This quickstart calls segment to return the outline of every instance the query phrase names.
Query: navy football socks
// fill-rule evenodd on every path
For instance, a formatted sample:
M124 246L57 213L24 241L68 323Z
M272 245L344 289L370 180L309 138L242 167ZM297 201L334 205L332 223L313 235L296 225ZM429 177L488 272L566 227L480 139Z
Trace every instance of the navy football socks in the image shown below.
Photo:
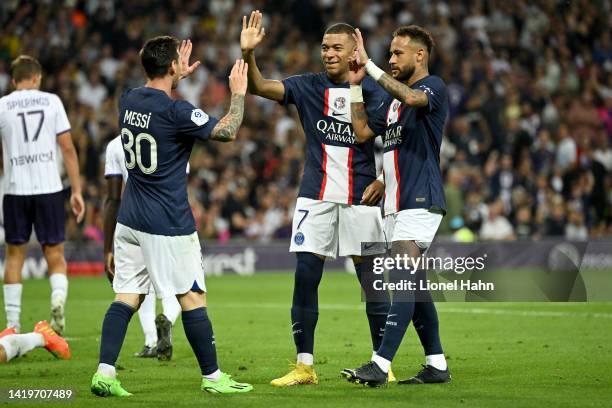
M373 280L373 274L372 270L373 266L371 257L365 257L361 263L355 263L356 273L360 283L366 294L366 313L369 325L373 350L377 351L382 343L387 317L390 306L389 295L387 291L376 293L376 301L369 299L371 291L371 287Z
M324 260L311 253L303 252L298 252L294 284L293 301L291 311L292 328L295 345L298 353L306 353L313 354L314 348L314 335L318 317L318 287L322 277Z
M392 361L400 345L411 320L413 318L415 306L415 295L414 291L408 290L394 290L393 301L390 307L386 322L384 336L381 345L377 351L377 355L386 359ZM391 269L389 272L389 281L393 283L399 283L403 280L416 281L415 275L410 274L410 270L403 270Z
M213 373L218 370L215 341L211 322L208 317L206 308L202 307L187 311L182 311L182 318L183 326L187 338L196 356L202 375L208 375Z
M417 292L417 301L415 304L413 319L414 326L424 350L425 356L430 355L443 354L439 333L439 322L436 308L430 293L428 290ZM425 271L419 270L417 273L418 279L417 281L426 279Z
M128 325L136 309L122 302L114 301L110 306L106 313L102 326L102 330L99 363L115 366L117 360L126 334Z

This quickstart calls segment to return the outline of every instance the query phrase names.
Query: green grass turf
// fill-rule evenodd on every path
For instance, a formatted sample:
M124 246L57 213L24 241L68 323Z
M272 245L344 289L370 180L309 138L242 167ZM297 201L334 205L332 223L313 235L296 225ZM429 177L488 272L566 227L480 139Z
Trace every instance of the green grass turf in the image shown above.
M210 313L215 330L220 366L239 380L254 383L255 391L245 395L223 396L203 394L199 391L200 377L198 368L179 321L174 332L174 359L169 363L133 358L131 354L141 349L143 339L137 316L133 319L118 363L123 369L118 373L125 388L135 394L132 398L112 401L127 406L207 406L290 407L385 406L476 407L610 406L612 397L612 303L567 304L523 303L438 303L443 343L453 375L453 382L447 385L407 386L392 385L383 389L372 389L347 383L339 377L340 368L357 366L368 360L370 353L369 333L355 278L345 273L327 273L320 287L320 316L316 339L316 370L320 379L319 385L276 389L267 384L271 379L286 373L289 361L294 359L289 310L293 282L291 274L263 274L249 277L229 276L208 278ZM0 367L0 388L70 388L76 391L76 406L102 406L110 401L93 396L89 390L90 379L96 368L102 319L113 294L104 278L71 278L67 315L67 334L74 356L72 361L56 361L42 348ZM47 280L26 281L24 286L22 318L23 332L28 331L37 320L48 317L49 289ZM417 337L411 327L393 364L394 371L401 379L414 374L423 360ZM5 325L3 312L0 325Z

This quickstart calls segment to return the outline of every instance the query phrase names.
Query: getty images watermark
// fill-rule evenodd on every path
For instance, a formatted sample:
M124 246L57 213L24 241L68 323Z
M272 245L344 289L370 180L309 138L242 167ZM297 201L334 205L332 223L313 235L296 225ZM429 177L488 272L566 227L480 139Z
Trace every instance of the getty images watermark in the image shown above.
M433 270L452 272L459 276L476 271L484 271L487 254L473 257L443 257L423 255L419 257L412 257L407 254L397 254L393 256L374 256L372 266L372 273L379 277L372 280L372 289L378 291L495 291L495 283L480 279L454 279L444 282L425 278L426 274L421 272ZM383 276L384 272L388 272L388 277Z
M532 302L567 302L612 301L612 242L608 240L597 240L582 242L550 239L535 241L459 243L441 242L432 245L423 256L411 257L407 249L397 245L390 249L387 243L362 243L362 256L369 266L361 268L361 283L366 301L388 301L390 296L399 301L505 302L509 301Z

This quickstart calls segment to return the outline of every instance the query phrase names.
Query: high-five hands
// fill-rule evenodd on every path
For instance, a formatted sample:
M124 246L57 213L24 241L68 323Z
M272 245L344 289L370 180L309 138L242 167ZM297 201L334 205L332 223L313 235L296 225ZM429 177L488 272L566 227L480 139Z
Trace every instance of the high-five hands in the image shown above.
M366 64L369 59L365 47L363 37L359 28L355 29L355 34L352 35L356 43L356 51L354 59L358 66L362 67Z
M179 48L180 62L180 80L192 74L195 70L201 63L200 61L196 61L191 65L189 65L189 61L191 54L193 46L191 41L189 39L181 41Z
M229 78L229 84L232 94L243 95L243 97L246 93L248 84L247 74L248 70L248 64L243 60L241 59L236 61L230 73Z
M247 17L243 15L243 26L240 37L240 44L243 52L249 52L255 49L257 46L263 39L265 35L265 29L262 25L263 15L259 10L256 10L251 13L247 24Z

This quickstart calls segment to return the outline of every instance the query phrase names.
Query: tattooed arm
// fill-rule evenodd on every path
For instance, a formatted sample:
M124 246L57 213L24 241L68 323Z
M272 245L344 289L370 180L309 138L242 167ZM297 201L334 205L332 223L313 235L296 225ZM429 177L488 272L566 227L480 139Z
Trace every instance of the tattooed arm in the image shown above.
M424 106L428 104L428 96L422 91L412 89L407 85L394 79L393 77L385 73L370 60L365 49L363 37L359 29L356 29L353 37L356 43L355 60L356 64L366 69L369 75L373 77L388 93L401 102L409 106L416 107Z
M213 140L223 142L231 142L235 139L244 116L244 95L236 94L232 94L229 112L217 123L210 135L210 140Z
M211 132L210 139L223 142L229 142L235 140L244 115L244 100L248 82L247 78L248 64L243 60L237 60L231 71L229 78L230 87L232 94L229 112L219 121Z
M378 82L387 92L396 98L396 99L405 104L412 107L420 107L428 105L428 97L423 91L410 88L409 86L396 80L386 73L379 78Z

